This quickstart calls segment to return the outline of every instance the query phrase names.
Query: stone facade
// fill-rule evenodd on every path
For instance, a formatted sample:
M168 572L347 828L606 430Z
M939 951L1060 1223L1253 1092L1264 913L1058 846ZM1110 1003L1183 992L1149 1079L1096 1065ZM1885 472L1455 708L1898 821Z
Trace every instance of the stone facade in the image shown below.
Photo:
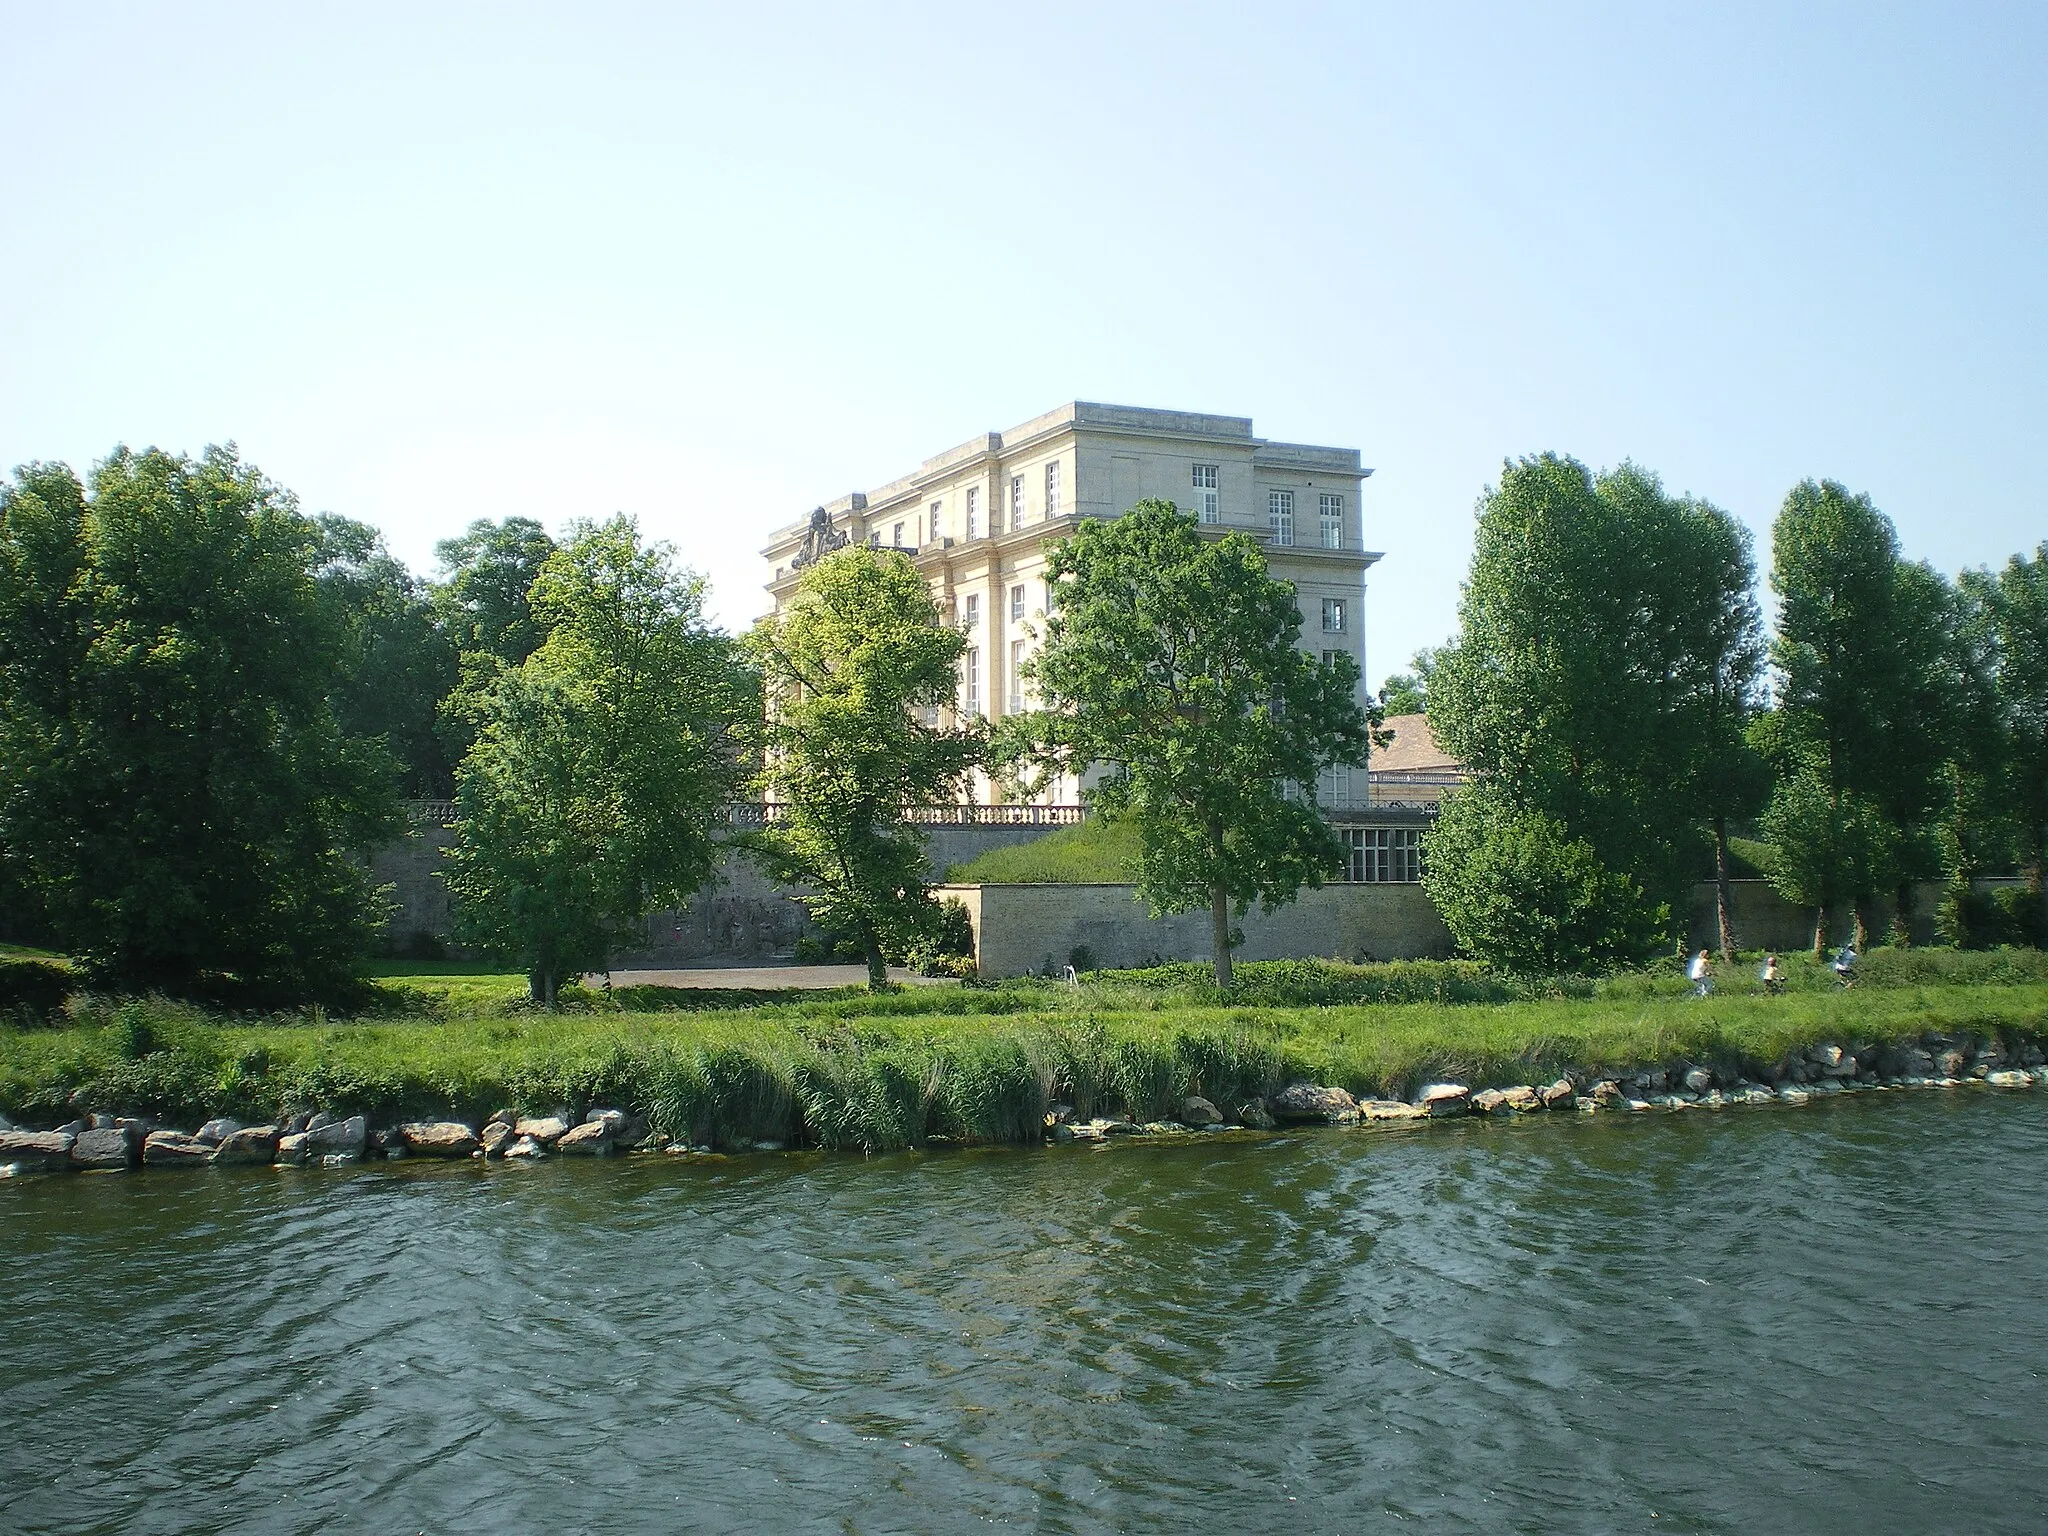
M1216 532L1246 532L1264 544L1273 574L1294 584L1303 616L1302 641L1308 649L1349 653L1366 676L1363 636L1365 572L1381 556L1364 548L1360 491L1369 473L1356 449L1281 443L1255 437L1251 419L1074 402L1005 432L984 434L925 461L918 470L877 489L843 496L821 508L832 539L904 549L928 578L945 616L968 631L972 652L962 672L958 708L995 718L1028 705L1017 671L1038 645L1045 608L1045 545L1071 534L1083 518L1114 518L1142 498L1158 497L1213 520ZM763 552L774 573L767 586L779 608L794 589L812 524L805 518L780 529ZM1364 771L1339 769L1318 790L1325 804L1364 804ZM1051 798L1072 803L1077 786L1063 785ZM994 798L986 781L976 785L976 799Z

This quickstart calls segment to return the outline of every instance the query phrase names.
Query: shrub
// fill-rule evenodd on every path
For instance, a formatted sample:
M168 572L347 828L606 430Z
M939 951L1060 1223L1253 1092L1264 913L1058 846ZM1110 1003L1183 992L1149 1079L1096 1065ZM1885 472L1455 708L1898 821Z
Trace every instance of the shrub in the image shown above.
M1626 875L1606 868L1587 841L1572 837L1565 826L1540 812L1516 809L1482 784L1447 796L1437 822L1424 837L1423 889L1464 951L1516 973L1603 971L1646 960L1668 943L1671 913Z
M0 1015L10 1015L26 1026L50 1022L60 1011L73 986L73 974L65 967L51 962L32 960L0 960Z

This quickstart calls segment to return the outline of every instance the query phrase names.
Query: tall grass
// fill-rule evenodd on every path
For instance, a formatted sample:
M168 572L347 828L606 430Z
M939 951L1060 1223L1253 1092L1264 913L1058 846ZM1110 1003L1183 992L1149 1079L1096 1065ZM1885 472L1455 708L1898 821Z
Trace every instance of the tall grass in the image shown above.
M1864 985L1843 992L1822 972L1795 971L1788 995L1767 997L1730 988L1697 1001L1668 967L1595 983L1517 981L1457 967L1247 966L1248 986L1226 1001L1181 969L1099 976L1078 988L1038 983L641 1012L615 1006L571 1015L519 1010L494 1015L337 1021L314 1011L238 1020L167 1002L73 999L53 1028L0 1027L0 1111L32 1123L56 1123L82 1112L142 1113L188 1127L217 1113L255 1120L310 1108L365 1113L376 1121L611 1106L648 1115L661 1132L696 1145L737 1146L766 1141L878 1152L935 1141L1034 1141L1050 1104L1141 1121L1172 1116L1189 1093L1231 1109L1298 1079L1334 1084L1361 1096L1405 1096L1439 1076L1481 1085L1547 1081L1558 1074L1697 1061L1758 1068L1817 1041L1885 1041L1925 1032L2037 1034L2048 1028L2048 961L2033 953L1880 952L1866 961Z

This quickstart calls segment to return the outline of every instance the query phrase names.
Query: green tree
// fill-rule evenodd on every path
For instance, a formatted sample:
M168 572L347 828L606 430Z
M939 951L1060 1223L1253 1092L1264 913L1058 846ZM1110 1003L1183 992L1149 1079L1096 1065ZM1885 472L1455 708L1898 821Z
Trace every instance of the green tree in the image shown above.
M343 666L334 698L338 719L349 736L383 741L400 763L402 792L416 798L444 798L452 793L452 767L437 727L438 708L460 681L457 649L440 628L425 586L388 552L377 529L330 513L317 517L316 586L343 641Z
M1417 671L1391 674L1384 681L1378 693L1378 701L1384 715L1388 718L1427 713L1427 691L1426 674L1418 667ZM1430 653L1425 651L1417 654L1417 663Z
M1710 838L1725 872L1726 824L1754 795L1755 766L1744 745L1743 725L1755 706L1762 651L1748 541L1739 524L1706 503L1667 495L1655 477L1629 464L1596 477L1574 460L1546 455L1509 464L1480 503L1474 560L1460 608L1460 635L1433 660L1429 690L1431 727L1446 751L1463 760L1506 809L1472 821L1473 832L1521 837L1521 812L1546 817L1620 879L1613 891L1640 890L1645 909L1673 925L1686 910ZM1631 921L1615 931L1636 935L1645 925Z
M27 465L0 494L0 812L0 844L63 944L101 985L259 999L331 994L352 985L382 909L356 854L391 828L393 765L380 743L351 738L335 713L348 647L314 579L321 535L285 492L238 459L232 446L209 449L200 459L120 448L93 472L90 494L63 465Z
M1323 663L1300 648L1301 615L1293 587L1270 576L1260 546L1241 532L1211 538L1170 502L1147 499L1112 522L1088 522L1052 549L1047 572L1055 597L1042 652L1030 666L1044 709L1006 722L999 757L1027 777L1064 772L1084 781L1087 800L1106 818L1133 822L1139 835L1138 891L1156 913L1210 907L1216 983L1231 985L1232 920L1256 901L1270 911L1339 867L1341 845L1313 802L1314 785L1327 768L1365 763L1376 712L1361 704L1357 665L1346 655Z
M579 527L544 563L530 590L534 616L547 638L524 662L473 671L471 683L450 702L468 720L476 738L456 773L458 812L447 880L456 900L458 938L527 971L534 999L553 1007L563 982L606 966L611 952L650 911L683 903L709 879L718 852L724 807L743 774L738 734L758 705L753 679L733 642L704 623L702 578L676 568L666 545L642 546L633 521L621 517Z
M1944 769L1950 753L1949 707L1955 696L1954 609L1946 583L1927 567L1900 561L1894 526L1868 499L1832 482L1805 481L1790 493L1774 527L1771 587L1780 604L1772 658L1779 676L1779 706L1771 740L1782 785L1804 776L1825 790L1828 808L1804 835L1806 841L1865 827L1830 862L1853 875L1854 887L1831 898L1853 903L1858 941L1866 940L1868 901L1886 886L1895 887L1902 921L1910 917L1910 880L1924 868L1944 796ZM1813 813L1817 803L1802 791L1799 800L1773 809L1771 825L1788 830L1796 812ZM1888 824L1882 837L1867 826L1872 814ZM1829 912L1817 915L1816 933L1825 935Z
M2015 554L1997 574L1966 573L1965 584L1979 605L1992 665L1994 709L1998 733L1994 772L2000 784L2000 799L2016 832L2017 851L2031 891L2041 908L2040 929L2048 932L2048 881L2044 881L2044 861L2048 861L2048 542L2042 543L2031 558Z
M1551 974L1637 962L1664 942L1670 918L1667 908L1650 900L1633 880L1608 868L1585 840L1573 838L1562 824L1540 812L1514 807L1498 787L1481 781L1447 795L1429 836L1423 890L1462 946L1498 965L1525 974Z
M856 546L831 553L805 570L789 603L750 637L767 698L762 783L779 817L756 840L760 856L777 879L805 888L801 898L821 926L860 945L873 989L887 984L887 958L934 934L940 915L925 883L925 839L906 819L906 808L955 799L985 749L986 730L978 718L942 723L954 706L966 636L944 624L926 584L907 554Z
M446 635L461 654L488 653L510 666L518 666L546 640L548 626L529 601L531 585L557 545L538 522L524 517L509 517L498 523L477 518L462 535L440 542L435 549L443 574L432 595Z

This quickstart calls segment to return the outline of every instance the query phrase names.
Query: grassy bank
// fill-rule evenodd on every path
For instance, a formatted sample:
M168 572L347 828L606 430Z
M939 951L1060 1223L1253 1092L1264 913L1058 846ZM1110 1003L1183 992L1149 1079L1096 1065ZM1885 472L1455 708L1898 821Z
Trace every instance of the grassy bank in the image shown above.
M1219 999L1194 966L1100 975L1075 988L1028 980L984 988L920 988L887 995L645 992L579 998L582 1010L550 1015L514 1006L521 982L512 976L402 973L387 980L415 1009L405 1016L340 1022L315 1013L235 1021L172 1004L75 998L47 1027L0 1029L0 1108L21 1121L48 1124L81 1112L144 1113L187 1125L221 1113L255 1121L302 1108L365 1113L375 1121L607 1105L650 1115L658 1130L695 1141L777 1140L880 1150L932 1140L1034 1141L1050 1101L1141 1120L1164 1118L1190 1092L1230 1105L1306 1078L1366 1096L1407 1097L1421 1082L1446 1077L1482 1086L1674 1062L1763 1067L1815 1042L1890 1041L1933 1031L1987 1035L2048 1033L2048 962L2036 953L1874 955L1858 990L1840 991L1814 969L1795 967L1789 993L1764 997L1741 982L1703 1001L1665 972L1594 981L1509 980L1466 965L1248 965L1239 993Z

